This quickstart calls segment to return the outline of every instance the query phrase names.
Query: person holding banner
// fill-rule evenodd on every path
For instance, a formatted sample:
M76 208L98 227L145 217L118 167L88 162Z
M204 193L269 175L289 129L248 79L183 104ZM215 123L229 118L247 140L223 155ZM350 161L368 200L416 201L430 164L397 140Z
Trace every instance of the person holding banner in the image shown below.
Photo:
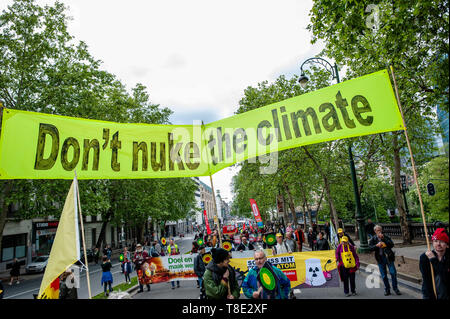
M170 243L167 248L167 250L168 254L172 256L173 255L179 255L180 253L177 244L175 244L173 239L170 239ZM175 281L171 281L172 289L175 289ZM177 280L177 288L180 288L180 282L181 281Z
M449 241L449 237L444 228L438 228L434 233L432 237L433 251L428 250L420 256L419 267L423 278L422 287L422 293L423 299L444 299L448 300L450 295L450 264ZM431 267L433 267L436 295L435 295L433 287L433 281L431 271Z
M248 273L242 284L243 291L246 297L252 299L270 299L269 297L276 299L288 299L291 294L291 285L290 281L282 271L268 262L264 250L257 250L254 254L255 265ZM269 291L259 282L258 277L263 268L264 267L270 267L269 272L274 275L272 276L268 273L264 277L267 282L273 280L273 282L268 282L269 286L272 285L274 291Z
M298 249L299 252L302 252L302 246L305 241L305 238L304 233L300 224L299 226L298 224L297 229L294 234L295 236Z
M349 240L347 236L343 236L339 245L336 250L335 254L336 260L338 263L338 269L340 276L341 280L344 284L344 292L347 297L356 295L356 285L355 283L356 271L360 266L359 262L359 258L353 245L349 244ZM351 295L349 289L349 281L350 285Z
M222 248L213 248L211 251L213 260L207 265L203 278L207 299L238 299L240 295L240 289L234 269L229 264L230 260L230 256L229 252Z
M247 237L243 236L242 235L241 242L237 248L236 247L236 251L239 251L254 250L254 247L252 243L248 242Z

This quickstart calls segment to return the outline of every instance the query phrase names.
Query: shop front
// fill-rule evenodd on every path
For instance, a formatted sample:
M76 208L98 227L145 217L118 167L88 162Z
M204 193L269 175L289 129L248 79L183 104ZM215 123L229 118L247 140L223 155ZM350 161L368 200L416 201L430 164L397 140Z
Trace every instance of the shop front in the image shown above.
M37 222L33 223L32 228L33 226L32 233L32 257L40 256L45 255L49 255L53 244L59 222L57 221L52 221L50 222Z

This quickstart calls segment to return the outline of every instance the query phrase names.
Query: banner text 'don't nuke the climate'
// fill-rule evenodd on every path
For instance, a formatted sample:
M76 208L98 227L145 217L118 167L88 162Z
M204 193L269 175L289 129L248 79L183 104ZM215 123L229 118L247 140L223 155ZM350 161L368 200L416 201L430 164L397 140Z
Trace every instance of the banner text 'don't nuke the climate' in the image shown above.
M276 151L327 141L404 129L387 71L384 70L341 83L204 125L199 122L192 125L173 125L127 124L92 120L7 109L3 113L0 146L0 179L72 179L75 169L79 179L119 179L205 176L216 172L235 163Z

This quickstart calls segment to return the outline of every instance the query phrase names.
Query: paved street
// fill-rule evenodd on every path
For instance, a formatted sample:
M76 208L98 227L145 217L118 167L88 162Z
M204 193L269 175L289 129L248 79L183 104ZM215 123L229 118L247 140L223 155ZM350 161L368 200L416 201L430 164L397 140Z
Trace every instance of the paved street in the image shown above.
M356 276L357 292L357 296L345 297L343 293L343 286L334 288L316 288L297 290L294 291L297 299L311 299L315 298L334 299L338 298L361 299L421 299L420 292L411 288L401 285L400 286L403 295L399 296L393 295L386 297L384 291L382 282L380 288L367 288L366 285L368 274L363 271L358 271ZM151 291L140 293L133 295L134 299L199 299L199 291L196 280L185 280L180 282L180 288L171 289L171 283L160 283L151 285ZM32 299L34 294L38 293L43 274L30 276L18 285L9 286L5 281L5 299ZM90 264L90 278L92 297L100 293L104 290L100 285L101 275L101 270L100 265ZM186 254L191 248L191 244L193 240L192 234L187 237L175 240L181 252ZM113 265L112 272L114 280L114 285L124 282L124 277L120 269L119 263L113 260ZM78 293L80 299L84 299L88 298L86 278L86 274L84 271L81 276L81 286ZM135 277L137 273L133 272L130 277ZM245 295L241 295L241 299L246 299Z
M294 291L297 299L317 299L315 298L332 299L344 298L353 299L421 299L422 297L420 292L400 284L399 288L403 294L400 296L395 295L388 296L384 296L384 287L381 281L381 288L372 288L370 289L366 287L366 282L368 274L363 271L358 271L356 275L357 296L345 297L342 282L341 287L331 288L314 288L298 290ZM197 284L195 280L180 281L180 288L171 289L171 283L160 283L151 285L151 292L144 291L133 296L134 299L199 299L199 289L195 287ZM180 242L176 241L182 252L189 251L192 240L191 236ZM239 299L246 299L243 293Z
M374 288L370 289L365 286L368 275L358 270L356 277L357 295L350 297L344 297L342 282L341 287L331 288L314 288L298 290L295 291L295 296L299 299L337 299L341 298L352 299L421 299L421 294L417 291L401 286L399 288L402 293L401 297L394 294L390 296L384 296L384 287L382 283L380 288ZM199 299L199 290L196 286L196 281L192 280L187 281L180 281L180 288L171 289L170 283L160 283L152 285L150 293L146 291L133 296L134 299ZM242 293L240 299L247 299Z
M4 299L33 299L33 294L38 294L43 274L39 275L34 275L33 278L28 279L27 277L17 285L15 284L10 286L4 281L5 293ZM100 265L89 264L91 292L92 296L102 293L103 289L100 285L102 272ZM113 285L121 283L125 281L118 262L112 261L113 267L111 270L114 282ZM83 270L80 280L81 281L78 293L79 298L88 298L88 293L86 276L86 272ZM135 272L131 274L131 277L137 276Z

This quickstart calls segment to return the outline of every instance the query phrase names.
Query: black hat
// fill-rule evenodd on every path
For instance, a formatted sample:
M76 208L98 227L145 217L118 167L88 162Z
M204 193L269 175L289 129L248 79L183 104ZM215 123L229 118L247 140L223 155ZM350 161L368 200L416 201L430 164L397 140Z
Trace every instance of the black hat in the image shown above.
M226 250L222 248L213 248L211 250L213 261L217 264L218 264L229 258L229 252Z

